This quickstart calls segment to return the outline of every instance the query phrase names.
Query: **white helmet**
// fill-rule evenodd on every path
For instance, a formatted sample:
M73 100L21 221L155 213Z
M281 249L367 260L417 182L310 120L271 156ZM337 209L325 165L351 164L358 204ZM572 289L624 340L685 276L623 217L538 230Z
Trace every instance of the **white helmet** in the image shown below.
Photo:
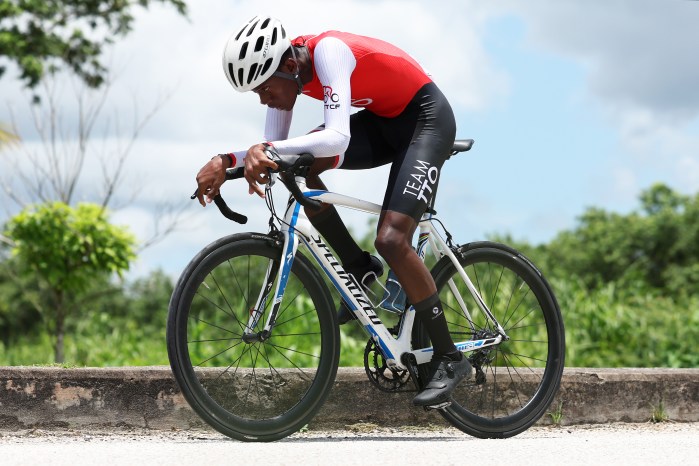
M254 89L274 74L285 51L290 47L291 43L280 21L270 16L256 16L243 26L237 34L232 35L226 44L223 55L223 66L225 74L229 81L237 91L244 92Z

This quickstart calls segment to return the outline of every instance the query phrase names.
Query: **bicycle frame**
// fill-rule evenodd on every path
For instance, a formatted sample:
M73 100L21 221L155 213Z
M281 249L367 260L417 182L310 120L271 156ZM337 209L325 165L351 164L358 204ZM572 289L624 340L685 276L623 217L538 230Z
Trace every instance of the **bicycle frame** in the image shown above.
M411 306L401 316L398 336L394 337L382 322L362 287L352 275L346 272L309 221L301 206L292 196L288 203L281 229L284 238L283 255L279 262L278 270L273 270L274 261L270 261L265 280L245 330L245 336L268 335L272 332L278 311L283 299L286 284L300 241L304 245L360 322L363 327L380 349L389 367L405 371L401 356L405 353L412 353L418 365L432 360L433 347L411 349L411 337L415 314L415 309ZM418 255L424 260L427 244L437 260L444 256L449 257L481 310L487 316L499 333L496 337L455 342L456 348L464 353L495 345L508 338L504 330L494 317L460 264L453 251L439 234L432 222L432 214L425 213L419 224ZM303 177L298 176L294 179L305 197L316 199L325 203L347 207L377 215L381 213L380 205L347 196L322 190L309 190ZM272 285L275 285L273 306L263 329L260 333L254 331L262 316ZM452 280L448 284L468 321L472 322L470 312Z

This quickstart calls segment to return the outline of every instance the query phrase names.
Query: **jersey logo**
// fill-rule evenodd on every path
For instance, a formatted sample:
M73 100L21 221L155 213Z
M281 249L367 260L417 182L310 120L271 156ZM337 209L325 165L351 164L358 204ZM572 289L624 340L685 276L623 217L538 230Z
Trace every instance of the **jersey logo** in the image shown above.
M439 169L428 162L417 160L418 165L414 166L415 171L409 176L412 178L407 181L403 194L415 196L417 199L428 203L439 177Z
M323 86L324 99L325 109L336 109L340 108L339 100L339 96L335 93L333 91L332 87L328 86Z
M352 100L351 105L357 107L365 107L370 105L373 103L373 99L369 98L358 98L360 99L356 99Z

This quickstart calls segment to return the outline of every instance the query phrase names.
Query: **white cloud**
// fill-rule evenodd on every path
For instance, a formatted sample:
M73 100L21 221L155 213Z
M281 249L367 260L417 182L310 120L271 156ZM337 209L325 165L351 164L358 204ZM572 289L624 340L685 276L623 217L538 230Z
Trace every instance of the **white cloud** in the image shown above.
M649 110L658 118L673 121L687 121L699 115L699 95L696 91L696 83L699 79L699 62L695 60L697 39L696 26L699 16L699 4L687 1L625 0L592 1L584 0L558 2L532 0L525 3L513 1L494 4L499 11L515 11L525 20L527 33L530 43L577 61L586 67L589 90L602 101L604 105L629 110Z
M511 0L492 4L493 10L501 14L514 12L524 20L527 42L531 48L550 52L581 65L585 71L587 97L579 103L596 110L601 120L616 131L619 144L608 167L613 173L605 179L617 184L612 202L630 198L629 190L642 189L652 182L663 181L680 190L696 192L699 175L699 139L695 127L699 119L699 92L695 89L699 78L699 61L695 60L698 35L695 27L699 21L699 3L691 1L619 0L598 1L574 0L563 2L532 0L525 3Z

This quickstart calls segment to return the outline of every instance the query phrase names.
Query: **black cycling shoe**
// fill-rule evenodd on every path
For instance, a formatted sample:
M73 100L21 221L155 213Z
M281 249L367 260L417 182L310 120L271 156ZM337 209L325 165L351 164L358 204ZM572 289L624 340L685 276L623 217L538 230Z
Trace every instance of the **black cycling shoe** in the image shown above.
M462 355L461 361L455 361L447 356L435 356L430 363L430 370L428 382L425 387L413 400L413 405L437 408L445 407L449 405L451 401L451 394L461 380L471 377L472 367L467 358Z
M383 265L380 259L375 256L371 255L367 252L364 252L368 259L364 265L355 267L350 267L346 268L346 271L354 276L361 285L367 288L379 277L383 275ZM350 311L343 300L341 302L337 312L339 325L342 325L356 318L353 312Z

